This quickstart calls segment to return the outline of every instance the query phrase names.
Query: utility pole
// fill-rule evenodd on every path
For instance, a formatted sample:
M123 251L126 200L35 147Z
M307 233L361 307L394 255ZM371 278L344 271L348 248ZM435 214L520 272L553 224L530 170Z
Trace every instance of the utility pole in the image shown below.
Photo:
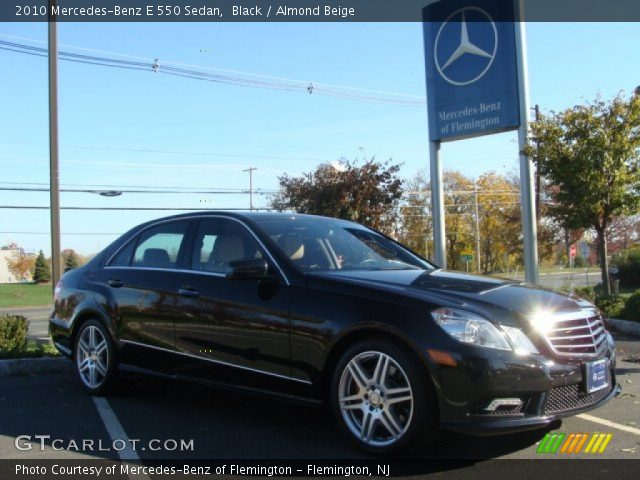
M60 207L59 174L58 127L58 95L57 72L57 28L56 17L52 13L56 4L56 0L49 0L48 47L49 91L49 136L50 158L50 212L52 268L52 286L54 290L61 276L60 247Z
M481 272L480 241L479 215L478 196L478 190L477 183L474 183L475 212L475 225L476 247L477 269L477 273L480 274Z
M253 175L253 171L257 170L257 167L253 167L251 165L248 169L244 169L243 172L248 172L249 174L249 185L250 207L250 211L253 211L253 180L252 182Z

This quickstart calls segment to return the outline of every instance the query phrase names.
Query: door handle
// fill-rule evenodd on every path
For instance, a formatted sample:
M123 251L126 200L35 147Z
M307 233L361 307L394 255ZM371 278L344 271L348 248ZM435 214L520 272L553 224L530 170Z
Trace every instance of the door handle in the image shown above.
M118 288L122 287L124 283L123 282L121 279L117 278L113 278L108 281L109 286L110 286L114 288Z
M200 295L200 293L194 289L190 287L183 287L185 288L180 288L178 291L179 295L189 298L198 298Z

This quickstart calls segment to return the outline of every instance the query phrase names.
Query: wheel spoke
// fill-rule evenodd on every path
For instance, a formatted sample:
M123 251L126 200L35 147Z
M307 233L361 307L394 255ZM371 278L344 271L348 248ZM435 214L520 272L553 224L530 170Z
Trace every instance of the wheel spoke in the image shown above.
M96 369L103 377L106 376L106 368L102 363L100 359L98 359L95 363L95 367Z
M89 384L92 388L93 387L97 386L97 379L96 370L95 366L91 366L89 369Z
M96 355L101 355L106 348L107 346L106 342L104 339L95 347Z
M96 333L97 329L95 327L91 326L90 328L89 326L89 344L91 348L91 349L95 349L96 344L97 342L96 337Z
M373 382L379 385L383 386L387 373L389 361L389 356L382 354L380 354L376 365L373 377Z
M347 396L340 398L340 402L346 402L350 403L355 401L359 401L361 402L363 398L363 394L358 393L353 395Z
M368 378L354 358L348 365L349 370L354 380L361 389L365 389L368 382Z
M402 433L402 429L389 411L383 411L380 420L382 424L393 437L396 438Z
M363 418L360 435L363 440L368 443L370 443L373 432L375 421L376 421L373 416L370 412L366 412Z
M87 356L91 355L90 354L90 347L87 343L84 338L81 338L78 345L79 345L80 348L82 353Z
M89 358L85 358L80 364L78 367L80 373L84 372L87 368L89 368L90 363L90 359Z
M387 393L387 401L389 404L393 404L410 400L412 400L411 388L407 387L400 387L398 388L388 389L386 393Z

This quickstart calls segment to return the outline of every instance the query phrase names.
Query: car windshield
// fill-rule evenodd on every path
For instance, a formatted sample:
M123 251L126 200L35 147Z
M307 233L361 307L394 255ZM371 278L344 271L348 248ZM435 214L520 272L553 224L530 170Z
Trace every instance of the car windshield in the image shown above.
M342 221L323 218L297 217L285 217L281 218L259 218L255 221L271 238L282 253L298 268L303 271L346 270L419 270L433 269L433 266L387 238L370 230Z

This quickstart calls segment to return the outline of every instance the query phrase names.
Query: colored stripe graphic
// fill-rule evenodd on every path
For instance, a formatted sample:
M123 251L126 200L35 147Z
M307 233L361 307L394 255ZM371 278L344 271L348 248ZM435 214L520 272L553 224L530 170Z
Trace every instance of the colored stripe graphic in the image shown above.
M585 453L593 453L591 454L599 453L603 453L605 450L612 437L612 434L594 433L585 450Z
M599 453L603 453L614 435L603 433L572 433L567 435L563 433L549 432L542 439L535 453L547 453L576 454L580 453L585 445L584 453L589 453L594 454Z
M578 444L575 449L575 452L569 452L572 453L579 453L587 440L589 436L589 434L585 433L586 434L582 434L582 438Z
M590 435L587 433L579 433L577 434L570 434L567 438L562 447L559 453L570 454L579 453L583 445Z
M537 450L537 453L555 453L561 444L562 440L565 438L566 434L562 433L547 433L541 442Z
M605 439L601 445L600 449L598 453L603 453L605 450L613 435L611 434L607 434Z

